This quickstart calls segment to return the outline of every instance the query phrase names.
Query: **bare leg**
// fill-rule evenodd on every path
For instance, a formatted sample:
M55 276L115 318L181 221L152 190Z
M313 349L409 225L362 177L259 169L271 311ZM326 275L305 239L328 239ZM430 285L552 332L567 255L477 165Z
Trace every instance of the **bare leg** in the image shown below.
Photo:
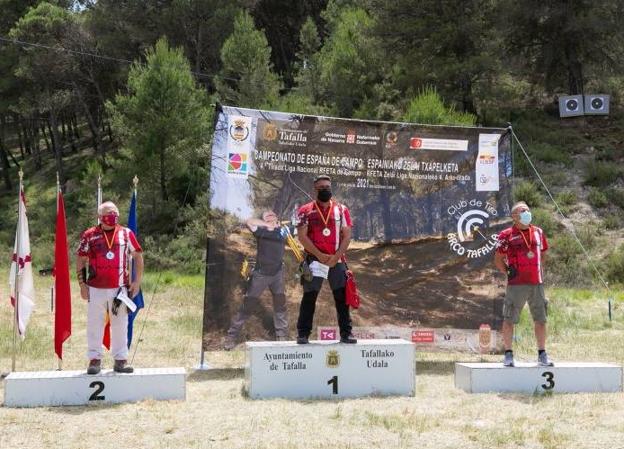
M514 329L514 325L511 321L504 320L502 327L504 346L505 351L512 350L512 344Z
M538 348L538 350L545 350L546 332L546 323L544 322L535 322L534 325L534 330Z

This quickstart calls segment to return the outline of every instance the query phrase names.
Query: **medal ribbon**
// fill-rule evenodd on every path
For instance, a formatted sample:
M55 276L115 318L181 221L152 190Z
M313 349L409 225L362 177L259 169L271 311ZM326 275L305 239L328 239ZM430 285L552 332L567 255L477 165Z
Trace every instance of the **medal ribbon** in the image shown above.
M104 229L102 229L106 242L109 252L111 251L113 246L118 229L118 226L115 226L114 231L112 238L109 243L109 241L106 232Z
M333 201L330 200L330 203L328 212L326 217L324 217L322 212L316 201L314 203L324 224L326 229L329 229L328 224L329 218L331 213L333 209Z
M520 233L528 249L528 251L532 251L533 239L533 234L531 225L530 224L528 229L529 231L529 238L528 242L525 236L524 235L524 234L520 228Z

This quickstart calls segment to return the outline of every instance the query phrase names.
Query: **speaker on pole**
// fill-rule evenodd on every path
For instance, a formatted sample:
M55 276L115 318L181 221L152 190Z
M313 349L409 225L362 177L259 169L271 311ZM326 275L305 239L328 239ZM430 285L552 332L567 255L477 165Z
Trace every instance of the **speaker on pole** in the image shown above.
M590 115L609 115L610 96L602 94L595 94L593 95L585 95L584 102L584 110L585 114Z
M584 115L583 100L583 95L573 95L571 96L559 96L559 107L560 117L571 117L580 116Z

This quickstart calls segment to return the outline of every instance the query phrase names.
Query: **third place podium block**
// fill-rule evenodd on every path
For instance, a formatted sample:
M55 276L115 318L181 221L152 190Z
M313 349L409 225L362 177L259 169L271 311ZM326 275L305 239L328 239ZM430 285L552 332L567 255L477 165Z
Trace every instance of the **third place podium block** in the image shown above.
M551 367L545 367L539 366L535 363L516 363L516 367L505 367L500 363L455 363L455 387L470 393L485 393L489 392L502 393L583 393L616 392L622 391L622 367L617 365L602 363L578 363L560 362Z
M298 345L293 342L247 342L246 347L247 356L246 365L246 388L251 398L267 398L276 397L298 399L359 397L373 395L404 395L413 396L415 389L415 348L413 344L404 340L361 340L356 344L313 341L306 345Z

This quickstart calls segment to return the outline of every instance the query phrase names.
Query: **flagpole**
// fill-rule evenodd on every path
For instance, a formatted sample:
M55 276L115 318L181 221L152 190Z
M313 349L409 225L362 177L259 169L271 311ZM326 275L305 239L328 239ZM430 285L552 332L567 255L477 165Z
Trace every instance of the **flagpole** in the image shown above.
M96 217L97 215L97 210L98 210L102 200L101 180L102 178L101 174L98 174L97 186L96 213ZM98 215L96 226L100 224L99 217Z
M58 218L59 210L59 195L61 191L59 174L57 171L56 175L57 179L57 197L56 208L57 216ZM57 356L58 370L59 371L63 370L62 369L62 359ZM53 286L54 296L54 301L53 303L55 307L53 308L56 308L56 291ZM56 259L55 261L55 271L56 269ZM55 272L55 280L56 278L57 272ZM56 325L56 319L55 321L55 327ZM55 244L56 246L56 241Z
M20 231L21 227L21 218L23 179L23 171L20 169L18 173L19 177L18 209L18 222L16 234L15 266L14 291L14 312L13 335L12 362L12 367L11 371L15 373L16 367L16 355L18 327L19 311L18 312L19 304L19 261L21 241L21 235Z

